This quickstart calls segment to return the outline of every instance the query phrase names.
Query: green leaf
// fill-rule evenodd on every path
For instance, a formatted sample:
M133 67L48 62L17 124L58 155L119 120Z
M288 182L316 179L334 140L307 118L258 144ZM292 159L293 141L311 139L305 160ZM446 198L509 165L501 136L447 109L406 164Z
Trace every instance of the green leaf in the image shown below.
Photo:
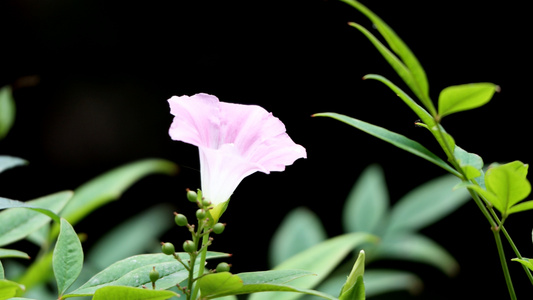
M9 86L5 86L0 89L0 140L4 138L7 134L11 128L14 122L15 116L15 103L12 94L11 88Z
M41 257L32 264L30 266L22 275L18 280L16 281L25 286L27 290L31 290L35 287L37 287L41 284L48 281L53 275L52 264L53 252L48 252Z
M533 271L533 260L528 258L521 259L517 258L510 259L513 261L519 262L519 263L528 268L532 271Z
M434 116L436 111L429 97L429 84L424 70L416 57L408 47L390 27L379 17L366 7L357 1L351 0L341 0L359 10L363 14L370 19L376 28L383 37L393 51L400 57L401 61L395 56L372 35L367 30L363 30L361 26L351 22L350 25L355 27L362 31L400 76L431 113Z
M0 279L0 300L9 299L13 297L20 296L22 295L24 291L24 287L19 284L15 282L3 279Z
M129 219L112 229L95 243L91 248L86 258L86 263L99 270L101 270L115 262L128 257L151 250L152 246L160 241L159 237L174 224L173 219L172 211L167 205L159 205L150 208L143 212ZM117 247L117 245L129 245L126 247Z
M131 163L121 166L95 178L79 187L75 191L73 198L61 213L61 216L65 218L69 223L74 224L99 207L119 198L123 192L136 182L147 175L159 173L166 174L173 174L177 172L177 166L173 163L169 161L161 159L147 159ZM57 228L54 228L52 236L57 235Z
M382 169L377 165L371 165L364 170L355 184L347 198L343 211L342 218L345 232L365 232L374 234L378 234L389 207L389 199L387 187Z
M372 269L366 271L364 276L365 286L365 290L368 297L388 292L406 290L410 292L410 294L418 294L422 289L422 282L418 277L411 273L398 270L388 270Z
M531 191L531 185L527 179L528 165L518 161L505 164L489 167L485 175L485 182L486 190L496 196L486 200L488 200L506 217L510 208L528 196Z
M373 79L381 82L388 86L404 103L408 105L411 109L420 119L420 120L430 128L436 125L434 118L422 107L419 105L408 95L401 89L390 81L384 77L379 75L373 74L368 74L363 77L363 79Z
M23 165L26 165L28 162L26 160L16 157L4 155L0 155L0 173L1 173L6 170L11 168Z
M198 283L201 293L202 298L209 298L214 295L221 294L227 294L234 290L241 288L243 285L241 278L228 272L220 272L222 273L209 274L200 278L198 281Z
M441 91L438 102L439 109L438 109L440 118L455 113L476 108L488 103L493 96L495 92L499 90L499 86L491 83L470 83L472 84L467 84L452 86L448 87Z
M427 160L433 163L454 175L459 177L462 175L459 173L444 161L419 143L399 134L395 133L383 128L360 120L336 113L317 113L312 116L320 116L333 118L343 122L367 133L392 144L397 147Z
M346 281L341 290L339 299L342 300L360 300L358 299L365 300L365 289L363 281L363 277L365 270L365 254L363 250L361 250L355 263Z
M64 297L86 296L91 295L98 289L107 286L121 286L142 287L142 285L152 285L148 275L154 266L159 273L161 278L157 281L157 288L162 289L167 289L187 279L188 277L188 272L172 255L166 255L162 254L146 254L133 256L117 262L108 267L94 276L82 286L66 295ZM227 254L215 252L207 252L207 259L216 258L227 257ZM190 258L187 253L178 253L179 257L185 261ZM198 269L198 263L195 268Z
M377 238L371 234L357 232L341 235L327 240L295 255L274 268L274 270L286 270L293 269L309 271L317 274L317 276L305 277L294 280L290 285L297 288L308 289L315 287L320 282L326 278L331 271L345 258L347 254L357 247L365 243L377 242ZM299 296L297 294L287 293L276 293L272 294L268 293L264 294L254 294L251 298L255 300L262 299L293 299Z
M53 259L52 263L58 289L59 296L63 295L68 288L69 288L79 275L83 266L83 250L79 238L71 225L62 217L60 227L60 232L53 253Z
M510 214L525 211L533 209L533 200L529 200L515 205L508 209L507 214Z
M483 174L483 168L484 164L482 159L478 154L470 153L455 145L454 156L465 174L467 180L470 180L480 176Z
M452 190L459 181L456 177L449 175L438 177L423 184L414 189L401 198L393 207L387 229L390 234L395 234L399 232L413 232L425 227L443 218L460 207L470 199L470 195L465 189L457 190Z
M17 250L0 248L0 258L19 258L30 259L29 255L27 253Z
M3 266L0 260L0 280L5 279L5 275Z
M0 209L10 208L0 212L0 224L3 224L0 228L0 246L6 245L24 238L33 232L50 222L49 217L59 220L56 214L61 210L72 196L72 192L68 191L64 191L39 198L31 201L23 202L4 198L0 198Z
M270 246L269 255L271 267L277 265L284 261L290 257L323 241L327 238L326 232L317 216L313 212L306 208L301 207L293 210L286 216L277 229L274 234Z
M412 233L413 234L398 234L384 237L376 251L376 257L391 259L397 259L414 261L431 265L439 269L449 276L452 276L458 272L459 266L456 260L442 247L432 240L424 236Z
M172 291L164 290L153 290L140 288L121 286L108 286L97 290L94 295L93 300L106 300L110 299L117 300L164 300L173 297L178 295Z
M271 271L255 272L241 273L236 275L232 275L231 280L229 273L218 278L220 284L226 278L231 281L229 286L235 288L227 289L222 285L218 291L213 290L213 293L208 294L204 292L202 295L210 299L228 295L238 295L256 293L249 296L249 299L280 299L278 298L269 298L273 293L258 293L261 292L285 292L280 295L292 295L294 298L299 296L295 293L312 295L323 298L333 300L337 298L319 292L287 285L286 283L295 279L310 275L313 273L299 270L275 270ZM237 278L243 283L238 288ZM265 294L268 297L264 298ZM292 293L285 293L287 292L294 292Z

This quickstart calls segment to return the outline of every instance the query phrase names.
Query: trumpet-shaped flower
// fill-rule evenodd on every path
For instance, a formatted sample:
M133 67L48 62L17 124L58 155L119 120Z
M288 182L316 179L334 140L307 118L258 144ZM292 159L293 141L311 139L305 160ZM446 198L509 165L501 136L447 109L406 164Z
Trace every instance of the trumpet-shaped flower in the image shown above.
M287 165L291 165L297 158L306 158L305 148L293 142L286 132L284 124L278 119L261 107L254 105L245 105L221 102L214 96L206 94L198 94L191 96L174 96L169 99L170 110L174 118L169 130L169 134L173 140L182 141L199 147L201 178L201 188L203 197L211 202L214 208L210 212L216 222L226 208L228 200L241 181L247 176L257 171L269 174L272 171L283 171Z

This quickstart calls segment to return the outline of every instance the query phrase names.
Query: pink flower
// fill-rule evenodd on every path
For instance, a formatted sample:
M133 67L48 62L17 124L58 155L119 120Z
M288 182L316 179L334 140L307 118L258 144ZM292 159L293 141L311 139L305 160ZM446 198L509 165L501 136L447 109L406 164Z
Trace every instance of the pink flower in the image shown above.
M297 158L306 158L306 150L301 145L295 144L287 134L284 124L278 119L261 107L254 105L245 105L221 102L214 96L206 94L198 94L191 96L174 96L168 100L171 112L175 116L168 132L172 139L185 142L199 147L201 174L201 188L204 198L212 202L214 207L210 212L216 222L226 208L228 200L241 181L247 176L257 171L269 174L272 171L283 171L286 165L291 165Z

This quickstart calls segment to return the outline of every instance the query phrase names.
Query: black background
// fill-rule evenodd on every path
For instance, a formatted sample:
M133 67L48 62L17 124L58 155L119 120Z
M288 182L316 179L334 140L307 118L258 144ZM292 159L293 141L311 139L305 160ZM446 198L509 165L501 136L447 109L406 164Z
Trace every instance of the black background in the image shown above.
M194 211L185 201L184 188L199 188L198 156L196 147L169 140L168 129L172 119L166 100L173 95L190 95L200 92L213 94L227 102L259 104L282 120L293 140L307 148L308 159L297 161L283 173L253 174L240 184L222 221L229 223L225 235L215 241L214 250L233 252L232 263L236 272L267 269L266 252L271 234L286 213L294 207L307 206L319 215L331 236L342 233L340 218L343 201L363 168L374 162L384 166L392 202L419 184L444 173L440 168L332 119L310 117L313 113L331 111L346 114L409 136L439 154L437 146L425 130L412 126L417 117L391 92L378 82L360 80L368 72L384 75L404 88L403 84L365 37L346 23L353 20L371 29L371 23L354 9L338 1L162 1L152 2L84 1L1 1L0 5L0 85L15 84L16 122L8 137L1 142L0 153L29 159L31 165L1 174L0 192L3 197L26 200L61 190L73 189L95 176L121 164L147 157L163 157L179 163L182 171L175 177L151 176L134 185L121 199L96 212L76 227L94 237L129 216L157 203L170 203L178 209ZM429 79L431 97L436 100L440 90L454 84L488 81L500 85L502 90L487 106L448 117L442 123L463 149L480 154L486 162L519 160L530 163L531 153L528 144L531 60L527 45L531 27L526 10L514 1L401 1L367 1L363 3L385 20L407 43L423 64ZM382 265L410 269L423 277L426 287L415 299L483 298L506 299L507 293L490 228L473 203L469 203L444 220L422 231L447 248L459 261L462 271L452 279L424 265L389 262ZM531 222L527 212L512 217L506 225L523 255L532 257ZM510 264L519 298L526 297L532 290L519 265ZM187 236L177 229L170 236L178 243ZM406 296L400 292L395 299Z

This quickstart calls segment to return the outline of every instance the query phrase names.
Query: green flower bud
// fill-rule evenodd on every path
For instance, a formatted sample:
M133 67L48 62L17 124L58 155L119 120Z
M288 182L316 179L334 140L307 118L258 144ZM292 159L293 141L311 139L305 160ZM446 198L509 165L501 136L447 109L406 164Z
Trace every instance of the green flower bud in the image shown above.
M183 243L183 250L188 253L191 253L197 250L194 242L190 240L188 240Z
M203 207L209 207L211 205L211 201L204 199L203 198L202 203Z
M216 234L220 234L224 231L225 227L225 224L221 223L216 223L213 227L213 232Z
M216 272L218 273L223 272L229 272L230 270L230 265L228 263L222 262L223 263L219 263L216 268Z
M187 189L187 199L191 202L196 203L197 199L197 193L191 190Z
M199 209L196 211L196 215L197 219L201 220L205 219L206 215L206 211L203 209Z
M176 214L175 217L175 223L179 226L186 226L188 223L187 217L185 215L181 214Z
M162 244L162 252L167 255L171 255L175 254L175 248L173 244L168 242Z
M154 283L159 279L159 273L155 268L154 266L152 271L150 271L149 276L151 282Z

